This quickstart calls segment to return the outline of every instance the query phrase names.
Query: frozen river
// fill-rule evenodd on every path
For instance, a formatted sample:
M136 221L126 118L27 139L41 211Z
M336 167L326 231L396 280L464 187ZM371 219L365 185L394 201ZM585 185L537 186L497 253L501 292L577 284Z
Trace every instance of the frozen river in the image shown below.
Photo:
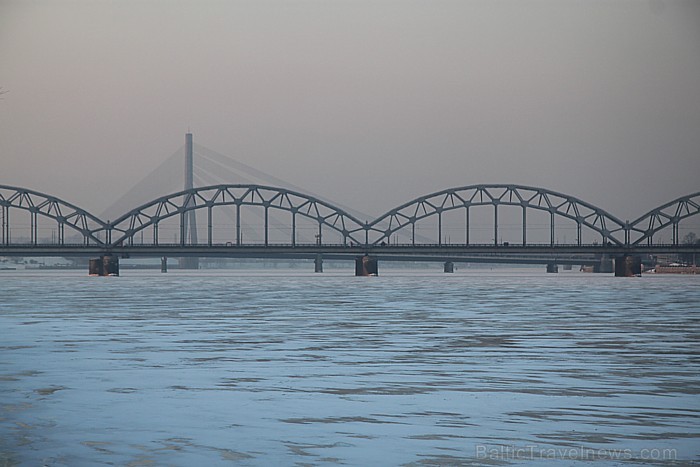
M379 278L354 278L349 270L314 275L291 271L272 273L123 271L123 277L87 277L85 273L0 271L0 466L203 465L506 465L554 460L549 465L667 465L700 461L700 277L654 276L627 278L578 273L500 272L414 273L384 270Z

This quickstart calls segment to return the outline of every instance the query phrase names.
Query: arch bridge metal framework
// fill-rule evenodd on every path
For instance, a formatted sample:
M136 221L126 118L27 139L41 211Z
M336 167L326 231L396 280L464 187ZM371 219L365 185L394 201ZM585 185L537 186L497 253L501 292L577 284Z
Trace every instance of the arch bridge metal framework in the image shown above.
M40 217L55 221L57 235L56 241L58 245L65 245L65 231L67 227L81 236L83 245L95 244L104 245L103 241L96 236L97 232L107 227L104 222L84 209L53 196L23 188L0 185L0 241L2 245L10 245L12 237L11 220L15 216L11 216L12 210L25 211L29 216L29 243L36 246L39 242L38 227Z
M700 192L681 197L652 210L632 222L623 221L604 210L575 197L541 188L518 185L483 184L448 189L420 197L393 209L371 222L363 222L340 208L309 195L287 189L260 185L223 184L186 190L161 197L134 209L112 222L107 223L83 209L53 196L23 188L0 185L0 248L13 245L12 224L14 210L25 211L24 218L29 217L29 241L23 243L35 246L41 243L38 231L39 220L55 223L57 234L53 241L58 247L74 243L66 242L66 226L81 240L81 245L108 248L134 244L136 235L151 230L151 246L163 245L159 237L159 226L169 219L180 219L180 246L186 246L187 214L194 210L205 211L207 218L207 233L205 246L213 246L214 208L229 206L236 210L235 246L242 245L241 207L251 207L262 210L264 224L262 246L270 245L270 212L283 211L290 215L288 247L297 247L297 219L302 218L317 225L316 246L323 246L323 230L329 229L341 237L343 245L377 246L387 244L395 234L411 232L408 247L415 247L426 243L416 241L416 225L429 218L434 219L438 234L437 246L441 246L445 212L459 210L464 212L464 246L470 246L470 213L472 209L485 206L493 210L493 232L494 246L498 246L499 208L505 205L521 209L521 245L528 246L528 213L536 210L549 216L549 247L555 247L555 229L559 218L576 225L576 245L582 246L582 230L587 229L598 235L603 243L620 247L654 246L654 236L668 228L672 229L672 245L680 245L679 226L681 221L700 213Z
M291 214L289 245L295 246L297 242L297 218L301 217L317 223L318 233L316 237L319 244L322 239L323 227L328 228L339 233L345 241L359 241L353 236L358 229L359 221L344 211L314 197L290 190L260 185L218 185L191 189L165 196L143 205L127 213L104 228L108 245L133 244L135 235L145 229L152 229L152 245L159 245L159 223L176 216L180 216L180 243L183 247L186 243L186 215L189 211L206 210L207 220L207 246L213 246L214 207L232 206L236 210L235 244L242 245L242 236L241 210L245 205L262 209L264 222L263 231L265 245L270 244L270 211L285 211Z

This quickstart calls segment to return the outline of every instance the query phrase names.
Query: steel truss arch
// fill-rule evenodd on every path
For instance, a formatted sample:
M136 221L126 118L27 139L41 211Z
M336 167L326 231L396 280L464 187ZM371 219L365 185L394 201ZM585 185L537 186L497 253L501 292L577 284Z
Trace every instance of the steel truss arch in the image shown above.
M104 222L84 209L53 196L24 188L4 185L0 185L0 208L2 220L2 230L0 237L2 244L8 245L11 240L11 226L10 209L18 209L30 212L30 243L34 245L38 244L38 216L54 220L58 225L56 242L60 245L65 245L65 233L64 229L66 226L79 233L83 236L83 244L89 244L104 245L104 241L95 234L106 227Z
M369 230L380 236L371 243L378 244L389 241L391 236L409 225L414 229L413 243L415 243L415 223L429 216L438 216L438 243L442 243L441 232L441 216L443 212L456 209L467 209L466 244L469 244L469 220L468 209L473 206L493 205L496 213L494 224L496 232L494 240L497 244L498 217L497 212L499 205L520 206L523 210L523 244L526 245L526 233L525 210L532 209L550 212L551 218L551 244L554 245L554 216L569 218L577 223L578 231L578 243L581 244L581 227L585 226L599 233L603 242L618 245L625 245L626 235L626 227L624 222L606 211L572 196L541 188L521 185L481 184L447 189L417 198L387 212L369 225Z
M679 230L678 225L681 220L700 214L700 192L696 192L676 199L658 207L648 212L629 224L629 229L630 233L635 232L641 236L633 241L631 245L639 245L646 241L649 245L653 244L653 235L671 225L673 229L672 240L674 245L679 245Z
M352 235L363 229L361 222L343 210L316 198L296 191L270 186L246 184L223 184L204 187L199 187L170 194L147 203L123 215L106 227L110 246L115 247L126 243L133 244L135 234L154 226L154 244L158 245L157 230L158 223L165 219L180 215L180 244L185 245L185 213L195 210L209 209L207 244L212 245L211 209L218 206L237 206L237 222L236 243L241 245L240 206L257 206L265 209L265 245L268 241L268 209L276 209L292 213L292 234L290 244L295 245L296 215L318 222L319 234L317 241L321 241L321 228L325 226L338 232L343 236L344 242L360 243L360 240Z

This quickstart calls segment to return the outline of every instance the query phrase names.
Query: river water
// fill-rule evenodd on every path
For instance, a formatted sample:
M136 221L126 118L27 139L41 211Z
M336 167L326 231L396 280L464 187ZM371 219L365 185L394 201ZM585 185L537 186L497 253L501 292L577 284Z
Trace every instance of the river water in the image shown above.
M700 461L700 277L654 276L627 278L570 272L546 275L538 270L459 271L451 275L428 271L382 271L379 277L354 278L351 268L317 275L291 271L198 271L188 272L123 271L122 277L90 278L83 272L1 271L0 276L0 465L92 466L97 465L477 465L539 464L547 460L550 465L679 465Z

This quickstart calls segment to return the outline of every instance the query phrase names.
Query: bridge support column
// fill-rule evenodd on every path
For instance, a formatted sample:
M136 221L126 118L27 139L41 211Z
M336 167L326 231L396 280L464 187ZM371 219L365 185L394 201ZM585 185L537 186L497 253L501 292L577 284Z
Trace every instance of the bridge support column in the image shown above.
M596 265L594 265L594 273L610 273L614 272L613 262L611 258L606 254L602 254L599 263Z
M369 256L370 255L365 255L356 257L355 262L355 276L374 276L378 275L378 260Z
M167 257L162 257L161 260L161 273L167 273Z
M318 254L314 260L314 272L317 273L323 273L323 260L322 255Z
M641 256L637 255L622 255L615 258L615 277L630 277L641 276L642 272Z
M444 263L444 273L454 273L454 263L449 261Z
M558 266L556 263L552 262L551 262L546 265L546 272L549 273L558 273Z
M179 261L179 265L180 269L199 269L199 258L197 257L182 257Z
M104 255L99 258L91 259L89 261L89 275L94 276L119 276L119 257L112 255Z

